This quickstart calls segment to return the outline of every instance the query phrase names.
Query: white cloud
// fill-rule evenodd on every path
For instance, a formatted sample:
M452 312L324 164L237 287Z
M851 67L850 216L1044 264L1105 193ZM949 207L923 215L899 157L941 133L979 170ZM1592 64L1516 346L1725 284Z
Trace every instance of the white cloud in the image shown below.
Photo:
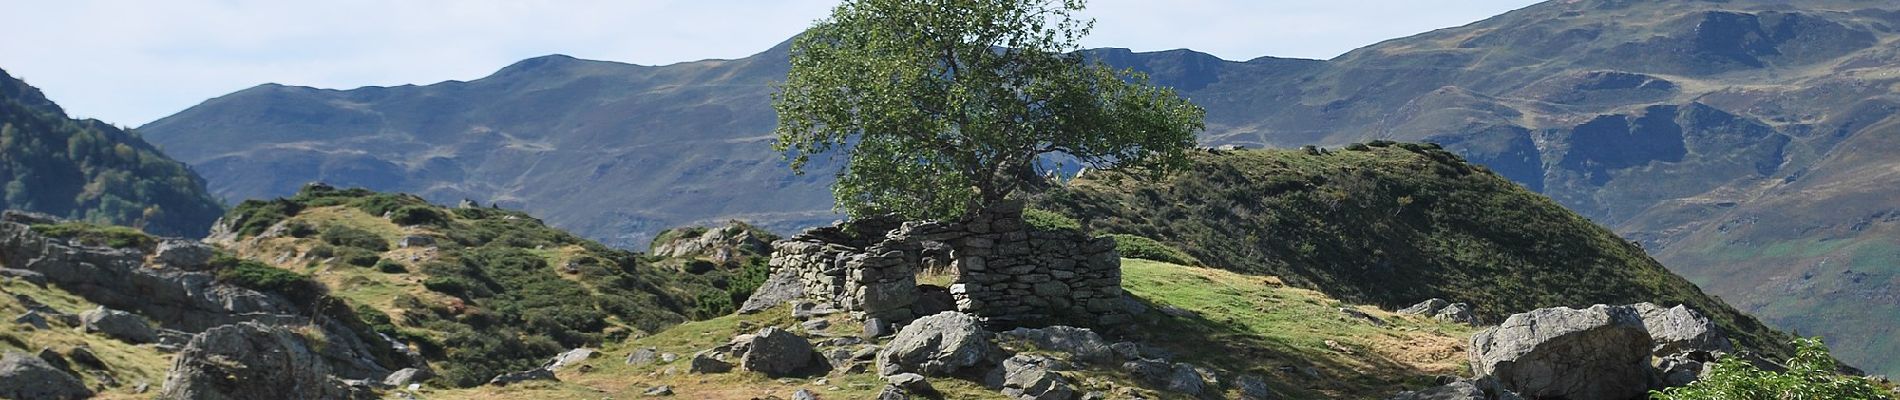
M134 126L174 113L209 98L267 82L331 88L428 83L479 78L522 58L552 54L653 65L712 58L741 58L778 43L825 15L835 0L683 0L621 1L433 0L387 1L365 0L283 1L192 0L159 2L138 0L0 0L10 36L0 42L0 68L27 79L77 116ZM1191 48L1238 61L1264 55L1324 58L1377 41L1465 23L1529 4L1529 0L1171 0L1096 0L1086 15L1099 19L1095 34L1084 44L1151 50Z

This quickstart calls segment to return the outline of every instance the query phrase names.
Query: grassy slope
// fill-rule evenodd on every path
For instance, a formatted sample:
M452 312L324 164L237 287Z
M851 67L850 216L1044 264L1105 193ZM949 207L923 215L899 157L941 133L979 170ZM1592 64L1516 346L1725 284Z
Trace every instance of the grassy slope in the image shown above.
M107 399L150 397L160 387L171 364L171 356L160 352L152 345L134 345L108 338L102 335L85 333L77 327L68 327L49 320L50 329L40 330L9 322L0 323L0 351L18 351L34 354L47 347L65 353L75 346L86 346L111 368L110 373L119 385L100 390L96 398ZM62 312L76 314L98 307L78 296L52 286L43 288L16 279L0 279L0 314L10 319L26 312L26 308L13 296L24 295ZM82 373L81 379L90 387L97 389L105 384L91 373ZM133 394L133 388L140 382L148 383L153 391L143 395ZM86 370L75 363L74 369Z
M1473 328L1358 306L1392 323L1386 328L1346 318L1337 309L1345 304L1319 293L1280 285L1277 278L1125 258L1123 283L1129 292L1151 304L1179 307L1199 315L1185 318L1152 313L1143 322L1146 341L1179 354L1176 360L1263 375L1280 392L1294 398L1382 398L1401 389L1423 387L1433 374L1463 374L1464 344ZM650 386L669 385L684 398L745 399L771 395L787 398L799 388L808 388L828 399L871 398L883 383L870 373L828 376L826 385L815 384L815 378L776 380L748 372L702 375L685 373L685 358L694 352L722 344L732 336L768 326L796 326L783 308L752 315L737 315L683 324L651 336L606 345L603 353L588 363L597 368L585 374L572 367L559 373L562 382L543 382L502 388L485 387L425 393L425 397L493 399L514 398L581 399L637 397ZM1072 378L1098 391L1112 385L1155 398L1170 398L1149 388L1137 388L1124 373L1099 367L1071 373ZM968 381L938 379L931 382L951 399L998 399L1001 395ZM676 363L634 367L620 361L629 353L649 346L684 357ZM857 332L857 325L839 316L830 332ZM1328 339L1342 345L1350 354L1328 347ZM1298 371L1307 368L1317 371L1317 378ZM1295 372L1281 372L1280 366L1293 366Z
M1111 171L1098 171L1039 198L1037 206L1075 216L1097 232L1138 234L1167 242L1206 262L1244 272L1280 275L1296 286L1313 288L1342 299L1393 308L1435 297L1472 303L1480 314L1491 319L1540 307L1642 302L1687 304L1712 316L1746 348L1784 353L1786 338L1666 270L1636 246L1547 199L1444 151L1413 145L1396 145L1355 151L1339 150L1317 155L1295 150L1268 150L1196 155L1188 171L1155 180Z

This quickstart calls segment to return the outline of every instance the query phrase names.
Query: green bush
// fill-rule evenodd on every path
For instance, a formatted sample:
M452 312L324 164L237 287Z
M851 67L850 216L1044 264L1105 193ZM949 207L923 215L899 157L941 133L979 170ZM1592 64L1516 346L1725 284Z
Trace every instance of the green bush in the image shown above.
M408 269L402 264L393 260L381 259L375 265L376 269L381 272L394 274L407 273Z
M1185 252L1167 244L1143 236L1123 234L1113 234L1107 235L1116 241L1116 248L1121 257L1144 259L1191 266L1202 266L1201 262Z
M1035 231L1081 231L1081 225L1077 220L1055 212L1040 209L1031 208L1023 210L1023 217L1026 224Z
M1651 392L1651 398L1662 400L1866 400L1892 398L1866 378L1839 374L1837 363L1819 338L1805 338L1795 340L1796 355L1787 361L1787 372L1764 371L1737 357L1728 357L1719 361L1707 375L1687 386Z
M285 233L291 237L296 238L305 238L318 234L316 228L310 224L299 221L295 221L286 224L286 228Z
M261 234L272 226L301 212L304 204L286 199L266 200L247 200L241 203L230 212L231 220L238 222L234 232L240 237L253 237Z
M304 275L266 265L256 261L239 259L226 255L219 255L212 260L211 265L215 270L215 276L218 281L256 290L281 294L303 304L309 304L325 294L322 286Z
M361 267L369 267L374 266L382 260L380 256L373 252L357 248L346 248L339 250L337 256L344 264Z
M94 224L85 222L65 222L57 224L38 224L31 226L32 230L44 236L70 240L89 246L104 246L114 248L131 248L152 249L156 244L156 239L135 229L119 226Z
M395 223L403 226L426 225L440 225L444 224L448 221L448 217L431 206L405 206L395 210L391 215L390 220Z
M375 233L338 224L332 224L323 228L321 237L324 242L335 246L351 247L380 252L389 250L388 242L383 238Z

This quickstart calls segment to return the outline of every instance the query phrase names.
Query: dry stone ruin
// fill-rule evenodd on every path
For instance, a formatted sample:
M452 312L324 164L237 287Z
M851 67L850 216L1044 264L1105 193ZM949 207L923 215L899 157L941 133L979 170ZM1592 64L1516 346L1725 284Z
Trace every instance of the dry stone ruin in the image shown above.
M808 300L852 312L872 326L884 326L951 309L974 316L991 329L1062 324L1113 328L1131 321L1123 299L1119 256L1112 238L1094 238L1076 231L1045 231L1033 229L1023 222L1021 202L1006 202L958 223L905 221L886 218L865 218L811 230L776 243L771 265L782 273L794 271ZM918 285L918 273L925 271L948 276L948 286Z

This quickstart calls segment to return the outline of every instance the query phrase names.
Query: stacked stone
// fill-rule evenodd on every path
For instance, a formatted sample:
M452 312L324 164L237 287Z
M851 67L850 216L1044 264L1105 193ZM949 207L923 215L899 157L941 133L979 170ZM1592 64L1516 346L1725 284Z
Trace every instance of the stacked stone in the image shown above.
M915 277L924 261L925 248L947 249L955 280L949 289L959 311L976 316L993 328L1061 324L1112 327L1131 321L1122 306L1120 260L1112 238L1092 238L1075 231L1035 231L1022 222L1022 203L1005 203L960 223L920 222L893 223L890 219L861 220L812 230L774 244L773 267L795 269L811 300L830 304L868 320L896 322L912 320L911 305L920 298Z

